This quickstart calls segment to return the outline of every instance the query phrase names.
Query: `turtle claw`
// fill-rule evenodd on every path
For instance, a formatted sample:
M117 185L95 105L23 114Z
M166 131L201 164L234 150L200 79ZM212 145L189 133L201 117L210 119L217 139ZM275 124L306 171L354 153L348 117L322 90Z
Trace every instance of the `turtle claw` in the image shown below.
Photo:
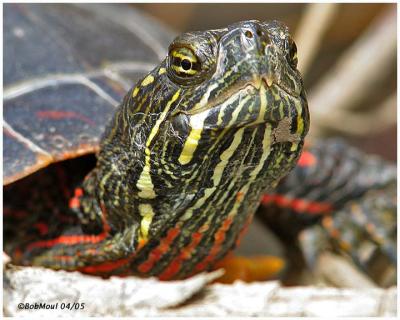
M302 251L306 266L311 270L313 269L317 262L319 254L327 249L329 245L328 240L324 231L320 225L316 225L310 228L303 231L299 234L299 245Z
M350 257L356 266L378 284L381 284L380 281L381 274L392 268L396 268L397 258L396 254L397 250L396 241L397 236L396 205L395 188L388 187L383 190L375 190L368 192L360 199L357 202L351 201L340 210L331 215L323 217L320 224L314 226L301 232L299 238L300 245L302 248L305 260L309 268L313 269L320 253L327 249L335 251L340 254Z
M396 193L397 175L396 166L377 157L365 154L341 141L332 139L318 142L305 148L296 168L281 181L276 190L264 196L258 212L259 217L287 246L288 256L292 255L289 263L295 266L290 269L298 269L299 260L303 260L302 267L306 266L313 270L321 252L325 250L332 250L350 258L360 270L380 284L379 275L387 267L392 269L396 267L397 212ZM298 251L302 250L304 254L292 254L293 248L298 246Z

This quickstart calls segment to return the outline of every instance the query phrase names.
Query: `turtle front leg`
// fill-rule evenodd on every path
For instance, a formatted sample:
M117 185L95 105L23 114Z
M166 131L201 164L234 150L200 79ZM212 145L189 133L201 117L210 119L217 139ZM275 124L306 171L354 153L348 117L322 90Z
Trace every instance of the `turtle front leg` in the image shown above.
M79 234L67 235L63 235L54 239L35 242L30 244L25 252L25 256L32 256L29 260L29 264L47 267L54 269L62 269L72 271L79 271L90 274L105 276L130 273L129 266L131 261L137 252L133 241L136 231L136 227L131 228L127 228L122 232L111 236L106 230L100 234L96 235ZM35 249L40 249L40 254L35 254Z
M367 155L339 140L332 140L320 141L305 149L296 167L278 186L275 192L264 196L258 215L278 236L283 242L288 244L289 249L298 246L302 247L306 263L312 267L320 253L326 249L332 249L348 256L362 270L376 280L379 270L386 269L379 262L386 261L387 265L396 266L396 237L397 233L396 212L396 187L397 175L395 166L375 156ZM294 266L299 261L289 261Z
M394 184L380 190L372 190L356 201L351 201L333 215L323 217L321 223L300 233L299 240L308 265L312 268L316 263L317 257L324 250L332 250L346 257L381 286L389 285L394 283L393 276L396 272L397 257L396 253L397 225L396 213L397 209L396 198L396 188Z
M24 241L17 242L15 246L9 250L14 263L25 265L33 265L46 267L54 269L61 269L105 276L116 274L126 274L131 272L129 262L135 255L138 248L137 237L137 227L134 223L120 231L113 231L107 220L107 215L104 205L100 204L80 187L77 187L69 201L69 208L57 209L63 206L50 205L45 208L36 208L34 212L44 212L40 215L25 214L21 222L28 231L27 218L33 218L33 227L42 226L41 234L36 233L28 238L21 237ZM15 216L20 212L15 210L10 212ZM54 212L49 213L48 210L55 210L58 214ZM83 208L91 210L86 212Z

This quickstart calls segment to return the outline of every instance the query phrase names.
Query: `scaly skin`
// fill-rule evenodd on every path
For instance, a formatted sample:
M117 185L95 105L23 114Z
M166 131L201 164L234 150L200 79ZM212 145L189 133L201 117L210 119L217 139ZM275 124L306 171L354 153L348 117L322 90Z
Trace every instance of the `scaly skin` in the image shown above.
M172 42L167 58L129 91L108 127L103 137L96 167L87 177L70 202L71 209L79 220L78 228L67 223L56 238L34 242L21 249L20 263L28 265L40 265L57 269L76 270L97 275L128 274L154 275L162 279L182 278L211 267L235 246L241 231L250 220L258 205L261 195L274 187L295 165L299 157L309 125L309 115L301 77L296 68L296 49L285 26L275 22L246 21L235 24L223 29L183 34Z
M304 149L296 167L288 176L281 181L277 188L263 197L257 215L286 245L291 272L298 272L302 263L313 269L319 253L327 250L334 251L350 258L356 265L378 283L386 268L396 268L397 260L397 216L396 190L397 174L396 165L372 155L366 154L338 139L324 139L313 143Z

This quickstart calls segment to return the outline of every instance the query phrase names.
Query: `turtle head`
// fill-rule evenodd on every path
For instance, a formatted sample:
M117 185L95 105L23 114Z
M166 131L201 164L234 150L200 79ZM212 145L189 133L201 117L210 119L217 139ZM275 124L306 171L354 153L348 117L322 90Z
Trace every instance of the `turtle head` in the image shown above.
M176 38L169 47L167 58L136 85L127 95L106 132L102 142L99 162L104 168L102 175L115 178L101 179L101 190L107 190L111 194L117 189L128 193L138 201L148 201L165 196L171 199L176 194L182 201L171 200L171 206L182 206L184 197L215 188L223 188L232 181L236 191L247 185L257 184L257 191L273 186L294 166L299 155L309 126L309 115L301 76L297 69L296 47L285 26L277 22L246 21L237 23L222 29L186 33ZM124 181L124 186L118 186Z
M288 28L277 21L263 23L256 21L246 21L234 24L224 29L186 33L175 39L170 46L169 55L166 61L168 79L180 87L192 97L187 103L181 103L179 109L186 112L195 113L200 109L211 109L233 95L244 89L251 87L259 90L263 83L265 88L278 87L291 96L298 97L302 94L303 86L301 76L297 69L297 47L288 32Z
M196 157L196 153L206 155L210 147L221 142L239 130L245 130L247 135L254 130L267 126L271 131L271 146L275 143L287 143L291 150L295 150L308 131L309 115L301 76L297 69L297 47L288 32L288 28L276 21L270 22L247 21L234 24L224 29L187 33L175 39L170 46L168 57L165 62L167 71L165 80L174 92L180 89L180 102L171 114L171 125L182 138L183 146L177 161L182 165L189 165ZM218 159L219 153L213 154Z

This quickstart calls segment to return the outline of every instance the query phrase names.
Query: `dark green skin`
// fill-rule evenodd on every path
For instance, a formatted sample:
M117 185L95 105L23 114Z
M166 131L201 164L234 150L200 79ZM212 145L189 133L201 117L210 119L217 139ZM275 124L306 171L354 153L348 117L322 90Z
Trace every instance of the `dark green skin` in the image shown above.
M295 165L300 154L309 125L309 114L301 77L296 68L295 48L286 27L276 22L245 21L223 29L201 32L186 33L174 40L170 47L170 53L177 48L190 49L198 59L200 67L193 76L183 76L176 73L172 67L176 63L170 55L150 73L152 82L148 76L129 92L115 114L103 137L96 167L85 180L79 207L74 209L82 227L82 235L91 234L104 236L101 241L61 245L29 252L24 263L104 275L119 274L137 274L156 275L163 279L181 278L210 267L235 246L241 231L252 217L264 192L272 189ZM192 131L201 130L195 147L191 148L190 161L180 161L185 144ZM61 256L70 257L61 261L53 258Z

